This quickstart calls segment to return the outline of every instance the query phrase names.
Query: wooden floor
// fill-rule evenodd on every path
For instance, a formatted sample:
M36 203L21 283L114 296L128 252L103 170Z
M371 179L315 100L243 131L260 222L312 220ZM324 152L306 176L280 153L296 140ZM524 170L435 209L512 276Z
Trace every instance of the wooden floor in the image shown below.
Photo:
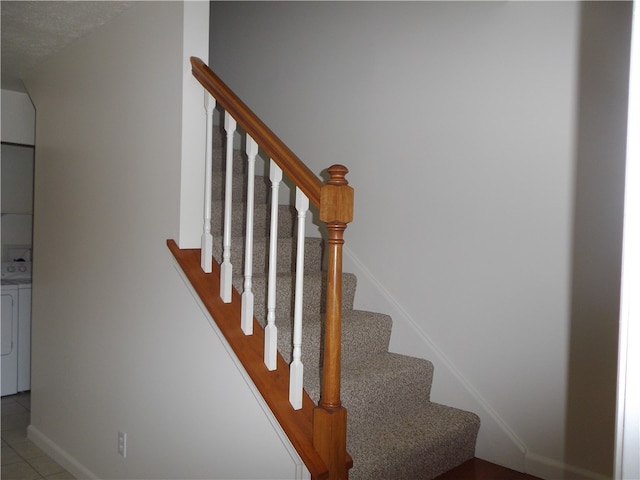
M456 468L436 478L435 480L540 480L539 478L512 470L480 459L475 458L468 461Z

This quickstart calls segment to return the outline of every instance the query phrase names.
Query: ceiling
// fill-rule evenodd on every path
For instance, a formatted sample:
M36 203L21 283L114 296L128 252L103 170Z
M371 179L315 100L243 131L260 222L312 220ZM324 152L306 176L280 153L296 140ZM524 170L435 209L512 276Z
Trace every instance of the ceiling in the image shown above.
M1 27L1 83L2 89L25 92L24 86L21 79L41 61L59 51L96 28L104 24L133 4L133 2L119 1L0 1Z

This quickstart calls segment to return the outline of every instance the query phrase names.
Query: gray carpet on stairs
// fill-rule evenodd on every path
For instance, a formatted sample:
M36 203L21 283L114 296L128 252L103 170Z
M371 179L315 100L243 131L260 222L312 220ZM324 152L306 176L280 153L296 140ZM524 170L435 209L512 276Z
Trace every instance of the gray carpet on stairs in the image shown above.
M392 321L388 315L352 309L357 285L355 275L345 273L343 279L342 360L341 399L348 412L348 449L355 463L350 473L350 480L404 480L431 479L473 457L480 423L478 415L429 401L434 366L426 360L388 352ZM321 239L306 238L305 255L303 343L304 386L316 403L320 397L324 311L323 305L326 277L323 271L323 243ZM279 350L287 361L291 358L292 321L295 259L295 213L290 206L281 206L279 210L277 301L276 312ZM263 326L266 321L267 274L270 183L263 177L256 177L254 235L253 276L252 282L255 301L255 316ZM239 292L243 292L245 203L247 179L241 174L244 170L243 154L234 152L234 175L231 261L234 266L233 283ZM214 142L214 163L212 232L214 236L214 256L220 263L222 256L222 202L224 188L221 141Z

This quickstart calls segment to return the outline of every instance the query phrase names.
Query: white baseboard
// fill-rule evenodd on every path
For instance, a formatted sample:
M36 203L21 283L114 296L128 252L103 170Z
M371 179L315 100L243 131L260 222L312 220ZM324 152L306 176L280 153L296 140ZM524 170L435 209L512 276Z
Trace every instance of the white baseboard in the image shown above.
M581 468L574 466L546 457L528 451L526 458L526 473L535 476L545 479L560 479L583 480L610 480L612 476L606 476Z
M80 462L45 435L33 425L29 425L27 429L27 437L43 451L76 478L81 479L99 480L99 477L84 466Z

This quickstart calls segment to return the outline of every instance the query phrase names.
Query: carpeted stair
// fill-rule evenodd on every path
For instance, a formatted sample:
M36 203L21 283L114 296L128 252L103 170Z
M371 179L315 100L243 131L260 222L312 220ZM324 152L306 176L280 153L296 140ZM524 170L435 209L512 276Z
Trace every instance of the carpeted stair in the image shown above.
M386 315L353 309L356 284L355 276L346 272L343 277L342 362L341 399L348 412L348 450L353 458L354 465L350 472L351 480L402 480L431 479L473 457L480 423L476 414L430 402L430 391L434 366L427 360L391 353L388 348L392 325L391 318ZM302 359L305 373L304 386L315 403L319 401L321 383L324 291L326 278L323 268L323 243L321 239L307 238L305 244L304 311ZM279 206L278 263L276 320L279 351L290 362L292 351L292 323L295 258L295 210L289 206ZM255 180L255 204L253 271L254 313L260 324L266 325L266 313L270 183L268 179L258 175ZM236 150L234 157L232 244L233 284L239 292L243 292L245 207L246 191L245 160L243 154ZM222 235L222 221L224 180L223 152L219 134L215 135L212 233ZM214 237L214 256L219 263L222 258L222 236Z

